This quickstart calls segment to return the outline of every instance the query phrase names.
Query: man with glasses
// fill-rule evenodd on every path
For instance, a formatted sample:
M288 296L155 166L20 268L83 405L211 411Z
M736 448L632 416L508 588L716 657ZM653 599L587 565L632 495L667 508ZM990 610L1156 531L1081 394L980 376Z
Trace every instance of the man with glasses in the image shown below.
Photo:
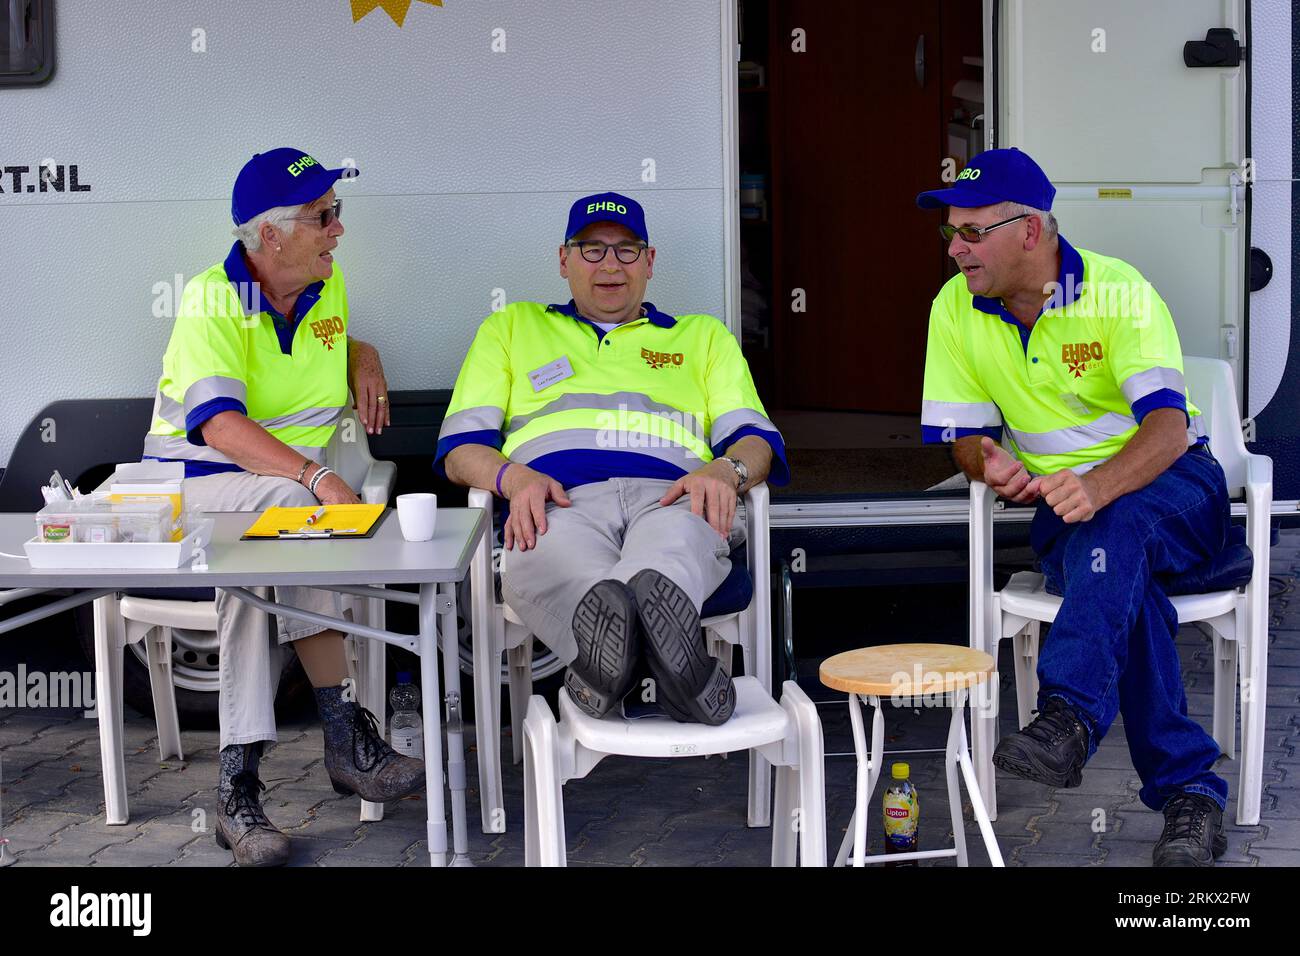
M492 490L508 502L503 545L512 552L502 576L503 596L532 632L569 665L564 683L581 710L599 717L617 705L634 681L634 669L642 656L656 682L657 700L674 720L721 724L734 709L734 689L728 673L708 656L699 623L702 604L729 574L729 552L743 540L743 526L736 518L737 496L758 482L788 482L782 438L763 410L736 339L719 320L703 314L669 316L642 298L656 261L640 205L627 196L607 193L580 198L571 208L558 266L573 296L566 305L514 302L482 322L461 370L439 439L435 466L459 484Z
M350 335L344 279L332 256L344 231L333 184L349 170L325 168L303 150L283 148L252 156L236 177L232 199L235 242L226 258L186 284L164 361L144 457L185 463L183 490L187 511L261 511L268 507L358 503L358 497L342 478L324 465L326 449L352 390L363 425L372 433L389 424L387 387L377 350ZM379 802L404 796L424 786L423 761L396 754L380 737L374 716L357 705L345 685L348 670L340 631L280 618L276 641L269 636L264 613L218 590L216 594L220 676L220 765L215 839L243 866L280 865L288 859L289 838L275 828L261 808L258 766L264 741L276 739L274 700L281 673L280 645L291 642L313 686L324 724L326 769L335 790ZM338 595L310 588L279 587L276 601L316 613L340 617Z
M1017 149L998 149L976 156L950 188L921 193L916 202L923 208L948 208L941 233L960 272L945 284L932 304L924 381L923 432L926 442L950 442L961 470L1015 503L1038 502L1030 534L1050 588L1064 600L1040 654L1038 716L1023 730L1000 740L992 760L1003 771L1055 787L1078 787L1083 767L1120 713L1133 762L1142 780L1141 801L1166 817L1153 857L1157 866L1209 866L1227 848L1221 822L1229 787L1212 769L1221 752L1212 737L1189 716L1174 639L1178 618L1160 582L1207 564L1223 549L1230 526L1225 476L1207 446L1199 410L1187 399L1179 339L1166 304L1134 267L1120 260L1073 247L1059 234L1051 206L1056 191L1035 161ZM1012 450L999 445L1006 432Z

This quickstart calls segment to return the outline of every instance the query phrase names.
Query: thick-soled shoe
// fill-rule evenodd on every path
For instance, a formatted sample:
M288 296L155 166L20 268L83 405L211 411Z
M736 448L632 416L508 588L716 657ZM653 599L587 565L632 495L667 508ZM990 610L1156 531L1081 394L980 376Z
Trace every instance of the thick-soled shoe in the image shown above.
M1017 776L1054 787L1071 788L1080 786L1083 767L1088 757L1088 730L1070 706L1058 698L1049 698L1036 718L1024 729L1000 740L992 759L995 766Z
M636 606L630 589L620 581L608 579L594 584L582 598L571 621L578 654L565 673L565 685L572 700L587 715L600 718L618 704L631 685L639 652Z
M1153 864L1157 867L1210 867L1227 849L1227 839L1223 831L1222 810L1212 798L1198 793L1183 792L1173 796L1164 804L1165 827L1153 850Z
M687 594L676 584L657 570L646 569L637 573L629 582L635 598L648 665L656 680L658 700L668 714L680 722L692 721L712 725L725 724L735 709L735 689L732 680L719 662L707 653L697 610Z
M260 803L260 792L266 790L253 771L238 773L228 787L220 786L215 837L216 842L221 848L232 850L236 862L239 866L254 867L282 866L288 861L291 840L269 821ZM230 791L223 796L222 790Z
M325 765L335 792L346 795L355 794L370 802L382 802L399 798L424 788L426 780L424 761L396 753L379 734L377 720L371 712L352 702L350 733L332 733L327 719L325 754Z

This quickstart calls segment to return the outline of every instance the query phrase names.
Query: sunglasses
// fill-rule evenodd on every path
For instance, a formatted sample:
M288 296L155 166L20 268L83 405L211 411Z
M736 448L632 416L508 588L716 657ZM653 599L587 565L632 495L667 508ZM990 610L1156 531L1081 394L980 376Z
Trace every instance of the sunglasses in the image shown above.
M290 217L297 221L317 222L322 229L326 228L335 220L341 218L341 199L336 199L333 204L322 209L319 213L308 216Z
M983 227L965 226L957 227L947 223L940 225L939 230L945 242L950 242L954 236L959 236L967 243L977 243L981 241L984 235L1000 227L1017 221L1026 218L1028 214L1023 214Z

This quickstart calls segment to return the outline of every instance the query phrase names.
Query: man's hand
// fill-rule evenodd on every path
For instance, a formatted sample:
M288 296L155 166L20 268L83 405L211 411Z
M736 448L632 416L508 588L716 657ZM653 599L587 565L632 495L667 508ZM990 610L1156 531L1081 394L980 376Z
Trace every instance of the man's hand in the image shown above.
M983 473L985 482L1000 496L1016 503L1030 503L1040 496L1042 478L1031 477L1023 464L989 437L985 436L981 440L981 450L983 457Z
M568 507L572 503L559 482L522 464L512 463L501 477L501 488L511 506L504 528L504 546L508 551L516 541L521 552L536 547L536 537L547 532L545 504L549 499L561 507Z
M1090 474L1077 475L1067 468L1041 478L1040 491L1045 501L1066 524L1089 521L1103 505Z
M324 505L359 504L360 499L345 481L334 472L325 476L316 486L315 493L319 501Z
M726 462L714 461L677 480L660 500L660 504L666 506L671 504L683 494L689 495L692 513L703 517L722 538L727 539L736 511L738 479L734 469Z
M354 399L354 405L368 434L382 431L383 427L390 424L388 386L377 350L370 344L350 339L349 345L348 380Z

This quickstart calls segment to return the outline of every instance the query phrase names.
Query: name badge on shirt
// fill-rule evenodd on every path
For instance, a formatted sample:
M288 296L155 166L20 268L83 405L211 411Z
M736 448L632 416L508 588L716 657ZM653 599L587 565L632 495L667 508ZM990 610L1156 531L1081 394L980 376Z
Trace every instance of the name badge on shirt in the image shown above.
M1061 393L1061 400L1075 413L1085 416L1091 414L1091 410L1074 392Z
M535 392L539 392L552 385L574 375L568 356L561 357L528 373L531 382Z

